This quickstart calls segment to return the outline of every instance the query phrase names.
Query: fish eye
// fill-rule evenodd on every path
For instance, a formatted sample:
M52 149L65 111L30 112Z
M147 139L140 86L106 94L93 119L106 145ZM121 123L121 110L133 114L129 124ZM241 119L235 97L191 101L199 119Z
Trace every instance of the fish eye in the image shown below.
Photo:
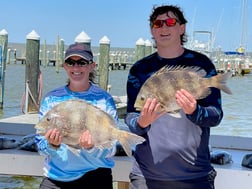
M145 100L145 97L143 96L142 95L140 99L143 101Z
M51 120L50 117L47 117L46 120L49 121Z

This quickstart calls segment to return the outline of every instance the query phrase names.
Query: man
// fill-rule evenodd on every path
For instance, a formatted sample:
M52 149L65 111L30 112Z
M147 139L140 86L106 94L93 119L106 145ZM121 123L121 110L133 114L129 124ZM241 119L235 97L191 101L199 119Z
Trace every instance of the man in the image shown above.
M184 48L183 45L187 41L185 33L187 21L179 7L170 5L164 5L159 7L154 7L149 19L151 31L157 50L158 51L136 62L131 68L129 72L127 84L127 94L128 98L127 109L127 113L125 121L131 131L146 138L146 142L137 146L134 154L135 160L130 177L131 182L130 189L213 189L216 172L210 163L209 144L210 128L218 125L222 119L223 115L220 91L214 88L211 89L211 94L205 98L197 101L189 92L183 89L176 92L176 100L181 109L182 117L178 118L173 117L167 113L160 114L160 105L157 99L148 98L141 112L136 111L134 104L138 93L141 87L150 76L164 66L196 66L201 68L207 72L206 78L217 74L214 66L208 57L197 52ZM159 89L162 90L162 85Z

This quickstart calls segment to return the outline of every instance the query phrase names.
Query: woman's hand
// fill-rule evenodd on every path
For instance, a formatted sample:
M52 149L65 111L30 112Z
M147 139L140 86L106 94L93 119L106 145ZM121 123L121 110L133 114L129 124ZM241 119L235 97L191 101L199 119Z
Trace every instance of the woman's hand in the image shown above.
M54 147L57 147L55 148L59 147L62 141L62 137L58 129L55 128L53 129L48 130L46 134L45 135L46 140L47 138L48 143Z
M89 131L90 130L85 130L87 131L84 131L81 135L79 139L79 142L80 146L86 149L88 149L94 147L94 144L92 142L92 137Z

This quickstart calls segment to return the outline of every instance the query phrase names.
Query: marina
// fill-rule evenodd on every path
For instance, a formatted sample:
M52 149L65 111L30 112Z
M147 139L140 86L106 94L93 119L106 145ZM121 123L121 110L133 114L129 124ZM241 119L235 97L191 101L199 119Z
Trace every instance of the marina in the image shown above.
M216 188L221 189L226 187L233 188L241 187L245 189L251 186L251 169L242 166L241 164L245 155L252 153L252 142L250 125L252 124L252 121L249 115L251 104L250 96L252 92L248 87L243 87L250 85L252 78L252 74L249 73L245 74L239 74L229 79L228 85L233 93L230 97L223 93L223 102L224 118L220 126L212 129L211 141L210 143L212 151L223 151L232 155L232 161L224 165L213 164L217 171L218 175L216 181ZM24 101L25 91L27 91L26 83L27 77L27 62L18 64L16 59L12 60L10 55L10 64L7 64L4 71L5 83L2 114L0 114L0 132L2 136L13 137L19 139L27 135L35 133L34 125L38 120L38 115L33 111L37 112L36 107L32 106L30 112L27 111L27 102ZM15 149L5 149L0 151L0 160L4 163L0 170L0 174L16 176L29 176L40 179L42 175L43 159L38 153ZM99 84L109 91L114 98L116 103L120 120L119 126L123 129L127 128L123 121L126 105L126 85L128 69L118 69L104 70L108 72L108 78L102 79L102 84L99 77L98 80ZM62 67L56 63L54 66L45 65L43 59L39 64L39 88L42 94L41 99L48 91L65 84L67 80L66 75ZM113 169L113 176L117 189L127 189L129 182L128 177L131 167L132 159L124 156L115 156L116 165ZM98 68L102 69L102 62L100 57L102 54L96 53L97 56ZM237 177L227 184L227 180L235 174ZM224 62L225 68L224 72L232 70L227 70L228 63ZM29 167L23 162L29 161ZM107 75L99 72L100 75Z
M133 64L136 59L135 49L133 48L111 48L109 54L109 70L124 70L128 68ZM57 64L62 65L62 58L60 58L60 54L65 54L64 50L68 47L66 45L62 44L61 51L59 51L57 45L49 45L43 44L45 45L40 45L39 56L39 64L45 66L43 67L50 66L56 66ZM26 44L24 44L10 43L9 45L8 43L8 48L6 60L6 64L26 64ZM94 60L98 65L99 63L100 55L99 48L100 47L91 47L93 52L94 52ZM143 43L142 47L139 48L145 48L145 43Z
M251 167L249 168L243 165L245 156L252 156L252 140L251 136L252 132L251 128L252 120L248 112L250 112L252 90L247 86L251 86L252 76L251 71L252 67L251 54L245 52L242 46L234 52L224 52L220 49L213 51L212 45L212 33L208 31L195 31L193 40L192 49L205 54L212 60L220 74L224 72L232 72L234 77L229 80L228 84L233 92L232 96L223 95L223 104L224 116L223 120L219 126L211 129L210 146L211 154L216 153L223 156L220 163L213 162L213 165L217 171L217 175L215 187L218 189L228 188L233 189L238 188L247 189L251 187L252 183ZM39 87L42 94L39 99L43 97L47 92L66 83L67 79L63 69L61 65L65 47L65 44L57 38L57 43L48 47L45 42L44 47L33 41L29 44L29 39L25 45L9 44L7 53L5 47L1 50L8 55L3 57L3 61L7 60L7 64L2 66L2 71L1 79L4 78L2 100L2 112L0 112L0 131L1 137L8 137L13 138L17 141L28 135L35 133L34 125L38 122L38 117L36 105L29 106L27 95L27 80L34 83L36 89L37 79L40 72ZM126 84L128 69L135 61L153 52L152 45L140 38L136 43L136 47L125 51L121 49L110 49L109 40L104 36L100 41L100 47L92 47L97 65L98 76L98 82L101 87L109 91L115 100L120 120L119 127L126 130L127 128L123 121L126 110ZM0 160L3 164L0 168L0 173L3 177L0 177L0 182L4 184L2 188L8 188L18 180L14 177L22 176L24 177L20 184L20 188L37 188L43 173L43 163L44 159L38 153L19 149L0 149ZM113 169L114 188L121 189L129 188L129 175L132 164L132 157L120 156L114 156L116 165ZM197 41L195 36L199 33L205 35L209 35L208 42L204 43ZM29 65L34 66L34 62L39 66L39 70L26 70ZM40 39L34 30L30 34L32 39ZM29 177L37 181L31 181L32 185L23 183ZM85 33L81 32L78 37L86 37ZM10 179L9 183L4 177ZM33 103L37 100L32 99ZM14 186L11 188L18 188Z
M240 23L240 28L238 29L240 34L240 39L239 43L236 48L231 51L226 51L222 50L220 46L215 47L215 43L216 33L208 30L197 30L192 32L192 37L189 42L187 47L194 50L202 53L209 57L215 65L216 69L217 69L218 73L231 72L233 76L240 75L245 75L251 73L252 67L252 53L247 50L248 46L248 23L249 25L248 18L248 0L242 0L240 14L241 14Z
M126 110L126 83L129 69L135 61L154 52L153 45L147 40L140 38L135 43L131 39L135 40L140 34L145 37L150 36L147 20L152 5L164 2L152 1L147 3L131 2L123 3L123 9L114 9L114 2L99 2L100 7L93 1L83 3L79 2L75 9L75 14L69 13L69 7L73 6L74 2L55 3L50 1L36 4L16 1L11 3L3 2L2 25L9 32L9 41L18 41L18 43L8 43L8 32L0 27L0 137L7 137L20 141L24 137L35 133L34 125L38 122L38 112L39 102L47 92L66 84L67 80L65 72L61 66L64 50L77 32L81 31L75 39L81 39L80 43L86 43L92 47L97 65L97 82L112 95L115 100L120 120L118 126L123 129L128 129L123 120ZM217 172L215 183L215 189L250 189L252 185L252 122L251 110L252 80L251 23L248 18L251 18L251 0L242 0L238 1L219 1L217 7L215 2L204 2L198 1L194 3L178 1L177 5L181 4L188 19L187 29L189 41L187 48L195 50L205 54L212 60L219 74L232 71L232 76L227 83L233 94L229 95L222 93L222 104L224 115L223 119L219 125L211 129L210 146L211 155L216 154L220 157L219 162L211 162ZM44 157L35 152L16 148L4 149L0 138L0 189L38 189L42 178ZM132 157L116 155L114 159L116 164L113 170L114 189L129 189L129 175L132 165ZM38 30L30 32L41 34L41 39L46 39L37 44L38 34L32 44L24 41L30 27ZM110 39L105 35L101 38L103 32L112 38L112 46L125 46L133 48L118 48L110 47ZM26 71L27 66L38 64L40 69ZM83 27L92 34L91 38L82 31ZM201 41L199 35L203 35L207 39ZM37 95L33 96L28 94L30 90ZM66 41L60 39L59 32ZM88 8L83 12L83 6ZM240 41L235 37L240 35ZM99 73L99 69L106 69ZM247 168L243 165L247 163Z

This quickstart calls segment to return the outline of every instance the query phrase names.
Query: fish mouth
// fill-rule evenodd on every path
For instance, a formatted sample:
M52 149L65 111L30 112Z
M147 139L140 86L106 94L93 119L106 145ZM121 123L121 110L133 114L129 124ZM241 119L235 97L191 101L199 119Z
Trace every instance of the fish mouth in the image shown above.
M142 107L140 106L136 106L138 105L134 106L134 107L137 111L141 111Z
M36 128L35 126L36 132L36 134L44 135L46 131L44 130L46 129Z

